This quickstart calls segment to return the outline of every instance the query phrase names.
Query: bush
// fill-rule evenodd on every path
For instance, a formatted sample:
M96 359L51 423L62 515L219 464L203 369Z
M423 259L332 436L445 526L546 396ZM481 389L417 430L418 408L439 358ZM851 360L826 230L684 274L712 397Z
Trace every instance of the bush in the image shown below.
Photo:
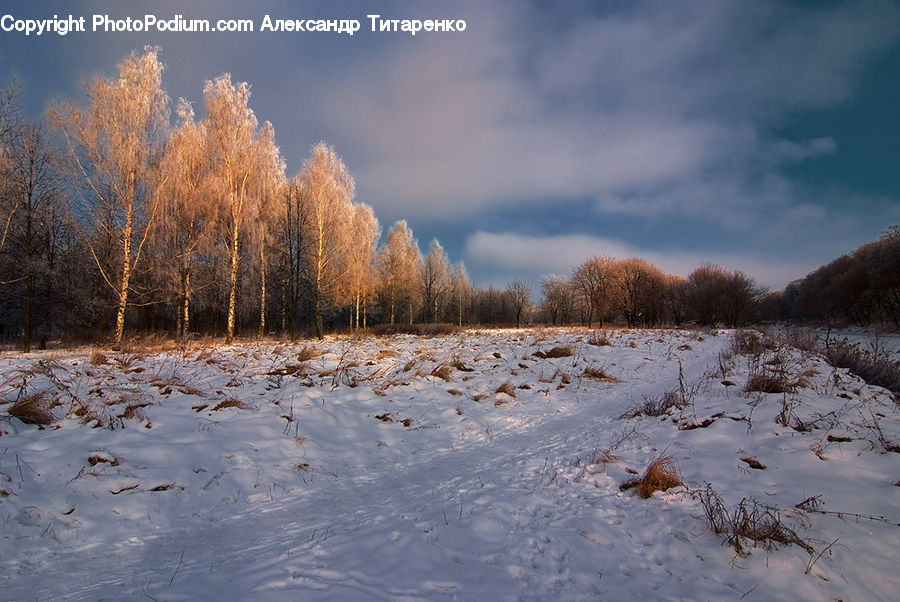
M730 513L717 493L709 484L704 491L695 492L703 508L709 525L717 535L725 535L727 541L739 555L747 554L746 540L761 544L765 549L772 549L777 542L785 545L796 544L811 554L815 552L810 544L800 538L798 534L782 522L779 509L756 500L743 498Z
M777 348L777 339L771 333L765 333L755 330L737 330L734 335L733 346L733 351L740 355L760 355L765 352Z
M858 346L842 341L828 343L824 352L825 357L830 365L840 368L847 368L871 385L880 386L892 392L895 397L900 395L900 362L894 361L883 355L874 354L861 350Z

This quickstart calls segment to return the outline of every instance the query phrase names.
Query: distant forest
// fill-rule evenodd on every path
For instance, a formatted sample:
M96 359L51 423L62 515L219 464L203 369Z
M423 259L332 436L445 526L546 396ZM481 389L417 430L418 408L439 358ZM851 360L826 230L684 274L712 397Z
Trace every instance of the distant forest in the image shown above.
M370 206L355 202L355 182L338 154L326 143L317 143L297 175L288 178L271 123L260 124L250 106L250 87L223 74L204 86L205 117L197 121L190 103L180 99L174 107L164 90L157 48L127 56L113 78L99 77L88 83L83 104L59 102L37 123L26 118L18 81L7 81L0 96L0 339L27 352L52 340L105 342L118 346L126 334L161 334L178 339L210 335L230 341L236 336L322 336L326 331L420 324L488 325L565 324L648 326L694 324L734 326L776 320L900 325L900 226L891 226L878 240L836 260L778 292L768 292L746 274L706 263L685 278L667 274L640 258L590 257L565 276L548 276L537 286L516 278L501 288L472 286L462 263L451 264L437 239L431 242L424 256L407 222L397 221L384 236Z

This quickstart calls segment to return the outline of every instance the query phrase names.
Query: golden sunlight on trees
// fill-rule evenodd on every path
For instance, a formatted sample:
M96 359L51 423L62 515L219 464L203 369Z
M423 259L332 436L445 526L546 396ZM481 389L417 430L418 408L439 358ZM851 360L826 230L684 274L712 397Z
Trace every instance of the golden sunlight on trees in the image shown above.
M356 328L367 327L367 311L368 303L374 293L375 279L373 264L379 235L379 225L372 208L365 204L354 205L350 215L350 227L346 274L347 299L351 306L351 326ZM362 323L359 317L362 309Z
M143 54L133 53L119 65L119 77L112 79L96 78L87 88L88 103L84 110L67 103L51 110L49 120L65 137L70 173L83 191L81 212L82 224L88 229L86 240L105 283L115 292L117 303L114 341L117 346L122 340L132 274L138 265L158 207L157 191L161 174L156 167L165 144L168 124L168 97L162 87L163 66L158 58L159 48L149 48ZM102 260L97 247L105 239L114 240L119 247L118 256L109 263Z
M242 334L323 335L327 330L414 321L513 326L534 321L555 325L616 323L634 327L692 324L739 326L765 319L900 324L900 227L890 226L881 238L827 264L781 291L767 294L749 275L710 264L699 265L687 278L668 274L642 258L590 257L572 268L570 276L543 275L538 308L531 307L532 282L515 277L503 288L473 285L462 262L453 264L436 238L424 258L406 220L397 221L383 238L374 207L354 201L357 184L335 149L324 142L316 144L298 174L288 180L271 123L260 123L250 106L250 85L224 74L204 83L202 120L195 117L191 103L179 98L172 124L158 48L148 48L124 58L113 77L97 77L88 83L84 105L62 102L47 111L46 125L29 121L19 99L21 86L15 79L0 87L0 341L16 340L27 353L38 339L43 349L50 337L108 338L119 348L127 323L137 332L168 333L183 342L199 334L223 335L227 342Z
M205 123L196 123L191 105L182 99L178 106L179 125L170 136L161 168L166 175L161 193L161 216L157 228L160 250L159 256L169 273L170 287L174 289L176 301L176 338L183 340L190 331L191 302L194 291L198 285L194 270L199 258L211 256L214 239L212 227L215 218L211 181L212 166L208 153Z
M233 84L228 73L206 83L204 90L207 112L205 127L212 178L210 192L216 200L218 238L229 253L229 280L226 340L230 342L235 336L238 295L239 273L243 247L249 245L254 221L259 219L262 204L274 196L275 181L283 170L279 153L274 141L274 130L268 121L260 130L256 117L249 107L250 90L248 83Z
M578 298L582 305L584 314L588 327L592 327L594 319L598 319L602 327L603 321L611 306L616 282L616 262L614 258L594 256L575 268L572 275L572 284Z
M387 236L387 240L377 255L378 290L387 323L394 325L405 307L408 311L409 321L411 325L418 292L418 275L422 268L422 259L418 244L406 222L401 220L394 224Z
M302 239L302 253L308 272L309 284L316 336L323 338L323 317L326 310L337 301L341 285L345 283L344 273L352 228L350 217L352 210L351 202L355 193L355 183L343 162L331 146L321 142L313 148L312 156L305 162L302 170L297 177L297 186L300 196Z

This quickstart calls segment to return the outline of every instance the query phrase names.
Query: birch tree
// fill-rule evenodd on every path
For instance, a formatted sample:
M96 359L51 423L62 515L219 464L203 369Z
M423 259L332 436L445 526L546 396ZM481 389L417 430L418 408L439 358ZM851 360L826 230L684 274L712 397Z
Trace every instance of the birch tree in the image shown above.
M347 292L351 307L351 326L359 329L361 308L363 312L363 327L365 327L365 302L374 289L373 266L377 242L380 234L378 222L371 207L366 204L353 205L351 213L350 232L346 274L347 282Z
M117 301L114 343L118 347L123 335L132 275L138 264L157 210L158 159L163 150L168 122L168 97L162 87L163 66L159 59L157 48L147 48L143 54L133 53L120 64L118 77L113 79L97 78L87 87L88 105L83 110L71 104L64 104L51 110L49 116L52 124L62 132L74 173L84 188L83 217L92 229L116 241L119 246L113 272L100 259L94 245L90 244L91 253L105 283L114 291Z
M207 188L210 171L205 124L195 122L193 110L190 104L182 99L178 106L179 126L171 133L162 166L167 179L161 194L162 210L159 230L165 247L164 254L169 260L168 268L173 277L176 291L176 337L182 339L189 333L192 297L196 286L195 263L211 243L214 214Z
M239 275L243 249L253 221L258 216L258 206L263 188L257 178L265 178L269 172L267 168L277 155L272 128L267 122L259 132L257 117L249 107L250 87L244 82L233 84L229 74L224 74L204 85L207 113L205 124L213 181L213 193L217 199L219 238L228 255L228 299L226 341L231 342L235 335L238 297Z
M351 202L355 193L355 182L341 159L329 145L321 141L313 149L311 157L307 159L298 178L297 186L301 197L301 226L303 230L303 257L307 267L316 336L323 339L323 316L336 300L343 284L351 226L349 218L352 210Z
M390 324L396 323L404 306L408 306L410 324L412 319L417 291L417 286L422 260L417 241L404 219L394 224L387 236L385 243L378 253L376 260L378 272L380 296Z
M455 320L460 327L469 322L471 318L472 308L474 293L474 288L470 282L463 262L460 262L452 268L451 277L451 303L453 307L453 312Z

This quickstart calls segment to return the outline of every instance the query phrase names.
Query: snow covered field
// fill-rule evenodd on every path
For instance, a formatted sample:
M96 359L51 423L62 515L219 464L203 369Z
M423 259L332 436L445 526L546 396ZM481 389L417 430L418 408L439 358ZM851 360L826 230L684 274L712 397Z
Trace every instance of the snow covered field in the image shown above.
M443 337L341 338L292 344L253 344L125 353L79 351L0 356L0 598L7 600L59 599L444 600L618 599L889 600L900 591L896 552L900 547L900 413L890 395L810 355L782 347L734 355L732 332L525 330L473 332ZM642 498L622 484L641 478L652 460L667 455L684 484ZM25 399L53 406L52 423L42 429L6 415ZM745 392L749 380L758 387L783 393Z

